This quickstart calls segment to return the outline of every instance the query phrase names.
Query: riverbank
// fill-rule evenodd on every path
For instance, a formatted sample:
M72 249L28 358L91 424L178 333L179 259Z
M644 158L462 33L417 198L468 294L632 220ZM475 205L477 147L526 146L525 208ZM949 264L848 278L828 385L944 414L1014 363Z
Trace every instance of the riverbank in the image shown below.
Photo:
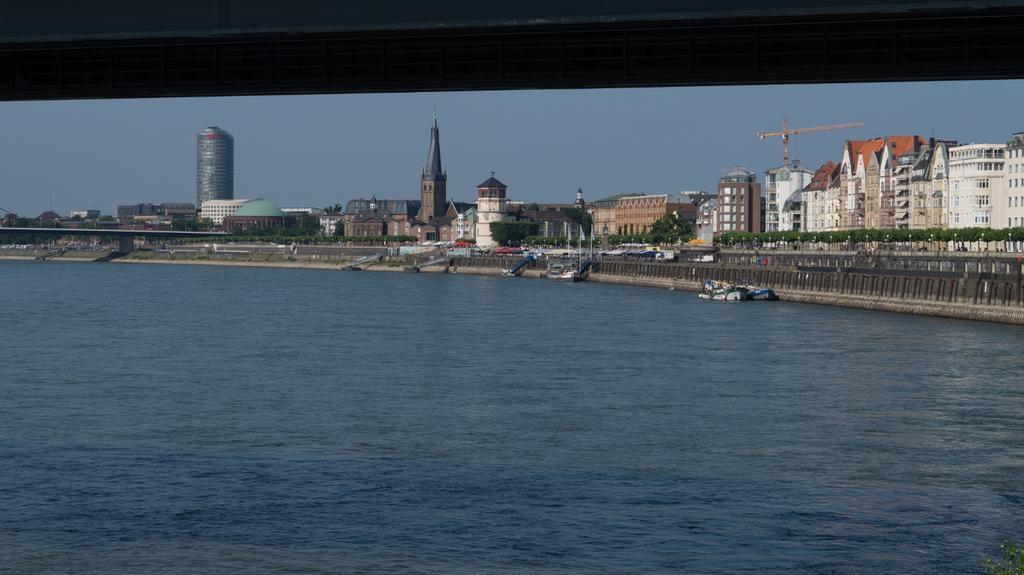
M109 252L91 252L69 251L62 255L48 256L44 259L48 261L81 262L93 262L99 258L107 254ZM32 261L37 260L40 256L44 256L48 253L44 251L20 251L14 252L0 253L0 260L27 261Z
M597 262L587 281L699 293L706 279L735 282L747 277L752 283L773 289L781 301L895 313L921 315L1024 326L1024 304L1021 286L1006 278L939 275L897 275L881 270L859 270L855 273L839 271L799 271L795 269L765 269L756 267L714 264L671 264L629 261ZM183 257L179 254L166 256L148 253L143 256L131 256L115 259L112 263L127 264L190 265L293 269L344 270L352 261L318 260L313 256L255 256L242 258L234 254L219 258L215 256ZM419 268L422 273L459 273L479 275L499 275L515 262L509 258L456 258L450 266L436 265ZM366 264L362 271L387 272L409 272L410 262L385 262ZM521 277L539 278L544 276L543 262L534 262L523 270ZM64 256L52 257L50 261L92 261L86 258ZM24 255L0 255L0 259L31 260L35 257Z
M776 290L779 301L906 314L923 315L956 319L1024 326L1024 309L1007 310L984 305L958 304L912 301L847 294L825 294L794 290ZM676 279L633 277L625 277L606 274L592 274L587 281L643 287L667 289L699 293L702 289L702 283Z

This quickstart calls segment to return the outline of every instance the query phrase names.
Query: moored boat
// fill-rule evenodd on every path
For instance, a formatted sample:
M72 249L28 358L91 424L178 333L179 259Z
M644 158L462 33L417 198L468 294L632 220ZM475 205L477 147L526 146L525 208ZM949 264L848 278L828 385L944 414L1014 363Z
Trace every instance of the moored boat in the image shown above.
M760 288L749 286L747 286L748 294L748 299L758 301L774 301L778 300L778 297L772 289L768 288Z
M545 277L558 281L565 281L576 282L581 281L582 278L578 271L574 262L566 262L554 262L550 264Z
M748 288L743 286L737 286L706 280L704 286L704 291L697 296L704 299L719 301L743 301L749 298Z

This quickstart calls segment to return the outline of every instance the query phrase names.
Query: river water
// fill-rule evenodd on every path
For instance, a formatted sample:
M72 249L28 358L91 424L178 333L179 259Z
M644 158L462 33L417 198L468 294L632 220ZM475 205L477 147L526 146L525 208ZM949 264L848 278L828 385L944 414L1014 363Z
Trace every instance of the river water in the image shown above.
M279 573L404 572L441 573L981 573L980 561L1005 541L1024 539L1024 331L1013 327L794 304L704 302L687 293L609 285L455 275L143 265L0 262L0 573Z

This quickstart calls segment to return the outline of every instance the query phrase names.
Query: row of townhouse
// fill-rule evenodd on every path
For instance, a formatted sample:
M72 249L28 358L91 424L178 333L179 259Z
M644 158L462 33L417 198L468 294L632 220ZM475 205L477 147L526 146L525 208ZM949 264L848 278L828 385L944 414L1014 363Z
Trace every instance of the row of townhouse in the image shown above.
M861 229L912 229L980 227L1003 228L1024 226L1024 133L1016 133L1009 142L998 144L962 144L952 141L916 136L890 136L868 140L849 140L844 142L841 163L827 162L810 177L810 181L796 196L800 206L773 204L771 193L767 197L769 213L776 206L779 215L768 215L766 231L800 230L813 232ZM769 171L766 186L770 191L773 184L773 171ZM800 225L793 225L798 210Z

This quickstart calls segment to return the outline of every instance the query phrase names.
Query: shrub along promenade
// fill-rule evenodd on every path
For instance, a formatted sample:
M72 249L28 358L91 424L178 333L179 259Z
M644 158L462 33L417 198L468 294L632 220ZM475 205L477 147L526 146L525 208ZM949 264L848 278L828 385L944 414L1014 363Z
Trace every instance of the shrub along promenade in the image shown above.
M718 241L724 247L746 247L772 245L804 246L816 249L848 248L859 245L882 249L889 247L902 247L915 250L948 251L1020 251L1024 246L1024 228L993 229L987 228L961 228L951 229L865 229L842 231L808 232L791 231L758 233L738 232L725 232L719 236Z

